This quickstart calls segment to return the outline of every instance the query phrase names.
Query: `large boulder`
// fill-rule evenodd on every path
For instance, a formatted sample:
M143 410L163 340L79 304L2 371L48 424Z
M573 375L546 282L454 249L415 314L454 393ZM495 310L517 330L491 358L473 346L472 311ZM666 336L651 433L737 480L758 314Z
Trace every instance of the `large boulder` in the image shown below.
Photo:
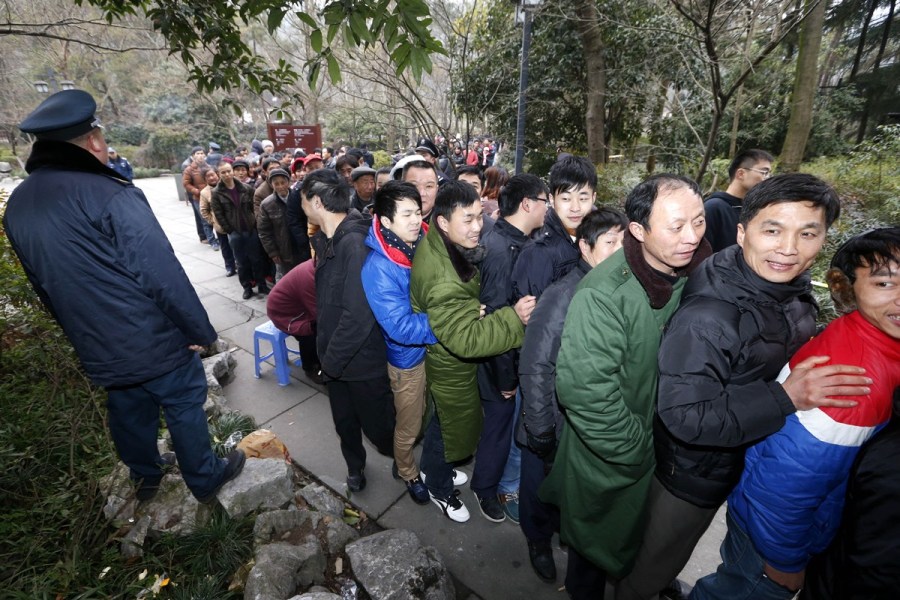
M158 493L150 500L139 503L135 510L135 517L139 519L145 516L151 517L148 532L149 537L157 537L163 533L178 534L185 534L190 533L207 522L211 514L211 508L198 502L179 475L167 474L163 476Z
M387 530L358 540L346 546L346 552L356 579L373 600L402 600L410 598L433 600L455 600L455 590L449 574L444 567L437 550L432 547L423 546L415 534L406 530Z
M226 483L217 494L218 500L232 518L240 517L260 508L277 509L287 505L294 497L292 468L283 459L260 459L248 458L242 471L236 478Z
M299 588L305 588L315 584L323 584L325 580L326 558L318 544L314 542L297 545L279 542L262 546L257 549L255 556L255 563L248 577L244 592L244 600L283 600L290 597Z

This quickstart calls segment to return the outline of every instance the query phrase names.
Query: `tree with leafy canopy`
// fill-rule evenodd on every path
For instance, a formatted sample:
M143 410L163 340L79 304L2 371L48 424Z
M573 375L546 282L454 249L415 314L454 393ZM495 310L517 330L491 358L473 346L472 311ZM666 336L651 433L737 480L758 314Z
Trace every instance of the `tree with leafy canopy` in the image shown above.
M96 7L102 11L102 17L109 25L138 14L149 18L153 28L165 38L170 54L176 56L188 69L188 77L201 93L247 88L256 93L269 92L278 96L300 79L300 74L291 63L281 58L273 65L255 52L243 37L240 29L262 19L270 34L279 29L290 12L307 26L313 54L304 66L309 85L314 88L324 67L333 82L341 80L340 67L332 47L339 34L349 47L368 47L383 41L397 74L409 70L417 80L432 69L431 55L444 52L441 42L434 37L429 28L432 22L428 6L423 0L330 0L315 15L304 2L276 0L115 0L74 0L75 5ZM43 37L61 39L99 49L97 43L89 37L68 36L58 32L52 23L7 22L0 25L0 35ZM284 107L297 98L285 98Z

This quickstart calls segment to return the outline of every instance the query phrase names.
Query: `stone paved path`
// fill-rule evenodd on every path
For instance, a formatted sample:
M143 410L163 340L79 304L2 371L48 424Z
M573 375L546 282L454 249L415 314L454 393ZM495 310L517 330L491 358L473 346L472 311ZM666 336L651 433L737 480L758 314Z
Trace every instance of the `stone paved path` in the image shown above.
M264 365L261 379L255 379L253 371L253 331L256 326L268 320L265 315L265 297L257 295L245 302L237 277L226 278L221 254L198 242L192 211L184 202L179 202L173 176L139 180L135 183L144 191L219 334L233 342L238 363L235 380L224 389L231 407L254 417L260 426L273 430L286 444L295 460L337 491L346 495L346 470L334 429L324 388L311 383L300 368L292 367L292 384L283 388L277 385L273 366ZM411 529L426 543L437 547L450 571L478 596L486 600L527 599L564 599L568 596L560 590L565 569L565 554L554 537L554 552L560 574L556 585L544 584L533 573L529 564L525 540L519 528L510 522L497 524L486 521L479 515L471 490L465 485L461 495L473 516L468 523L457 524L443 517L434 505L420 506L412 502L401 483L391 479L390 460L380 455L367 443L369 454L366 472L369 486L361 493L352 495L351 501L384 527ZM718 563L718 546L725 532L724 515L722 511L701 542L681 577L691 585L699 577L714 570ZM471 475L471 465L462 468Z

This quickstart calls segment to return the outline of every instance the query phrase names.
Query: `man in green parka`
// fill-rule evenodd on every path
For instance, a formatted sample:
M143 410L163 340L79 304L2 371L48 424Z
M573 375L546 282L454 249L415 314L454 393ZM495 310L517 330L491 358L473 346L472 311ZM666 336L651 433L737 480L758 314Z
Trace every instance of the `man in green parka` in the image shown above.
M521 345L524 335L524 326L536 303L533 296L525 296L513 307L504 307L480 319L480 275L477 266L484 257L484 247L478 244L483 221L481 204L475 190L465 182L447 181L438 191L430 229L417 250L411 272L410 291L413 309L417 312L426 313L438 343L428 347L425 362L427 387L435 409L425 432L420 467L433 502L453 521L464 522L469 519L469 512L453 488L452 463L468 457L475 451L482 428L483 416L476 378L477 363L473 360L497 355Z
M555 463L540 491L541 499L561 507L561 539L569 545L566 590L573 599L602 599L607 575L617 579L628 573L641 542L647 496L654 469L652 430L657 388L657 355L662 329L678 305L687 274L712 252L704 239L705 221L701 193L695 181L676 175L662 174L651 177L633 189L625 202L629 224L622 249L592 270L579 285L566 317L557 365L557 392L566 420Z

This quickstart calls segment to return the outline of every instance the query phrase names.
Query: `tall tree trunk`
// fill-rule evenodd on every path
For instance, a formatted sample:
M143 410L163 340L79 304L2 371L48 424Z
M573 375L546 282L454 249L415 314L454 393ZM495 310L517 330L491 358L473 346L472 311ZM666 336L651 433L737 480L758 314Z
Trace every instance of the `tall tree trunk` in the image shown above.
M852 67L848 80L850 82L854 81L858 72L864 50L868 29L871 23L872 18L879 0L868 0L868 7L862 27L859 34L859 40Z
M824 21L827 5L827 0L806 0L806 5L811 11L801 28L798 57L796 63L790 120L780 159L781 170L791 172L797 171L803 158L812 124L812 110L817 89L817 64L822 38Z
M741 112L741 108L743 103L743 84L737 90L735 97L735 102L728 157L731 158L735 156L736 152ZM744 63L750 62L750 58L756 21L756 13L755 6L751 5L746 11L747 23L747 29L744 47L743 59Z
M890 35L890 30L896 6L896 0L891 0L888 14L883 23L882 37L878 52L876 56L871 75L871 82L867 94L866 105L861 117L856 139L856 143L859 144L863 141L868 124L868 119L873 103L881 94L883 87L877 80L876 75L884 55L886 45Z
M599 10L594 0L574 0L574 7L577 17L577 28L582 42L586 72L586 128L589 159L595 164L606 163L608 154L605 144L606 77L604 51L604 47L599 26Z
M838 50L843 40L844 31L846 26L846 22L842 21L837 24L835 29L832 33L832 37L830 42L826 60L820 73L819 86L822 87L827 86L834 72L838 57Z

